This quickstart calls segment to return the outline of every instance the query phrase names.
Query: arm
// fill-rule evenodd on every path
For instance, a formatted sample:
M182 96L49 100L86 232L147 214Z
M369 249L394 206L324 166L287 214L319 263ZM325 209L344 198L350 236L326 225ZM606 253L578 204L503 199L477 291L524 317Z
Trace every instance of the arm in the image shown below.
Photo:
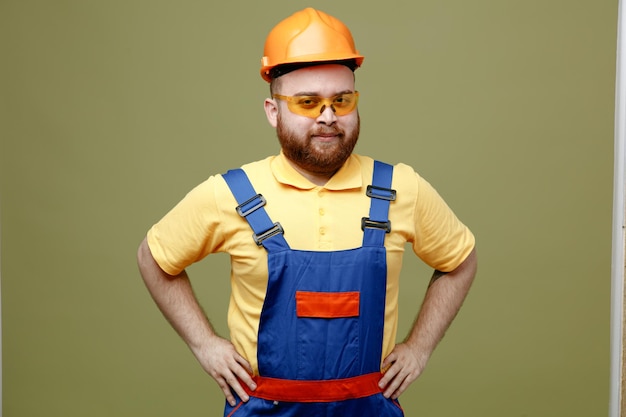
M231 391L231 387L243 401L248 401L248 396L241 386L237 378L247 384L251 390L255 390L255 385L250 375L252 371L248 362L238 353L230 342L218 336L214 331L208 319L202 310L194 294L188 277L185 271L175 276L170 275L163 271L153 258L145 238L139 246L138 255L138 265L143 279L151 295L162 313L189 347L206 372L214 378L223 391L226 398L232 406L236 403Z
M397 399L420 375L425 367L428 360L458 312L469 290L477 269L476 253L474 249L463 262L454 270L448 273L435 271L426 292L422 306L415 322L405 341L397 345L391 353L383 362L383 368L390 367L385 373L379 384L385 397Z

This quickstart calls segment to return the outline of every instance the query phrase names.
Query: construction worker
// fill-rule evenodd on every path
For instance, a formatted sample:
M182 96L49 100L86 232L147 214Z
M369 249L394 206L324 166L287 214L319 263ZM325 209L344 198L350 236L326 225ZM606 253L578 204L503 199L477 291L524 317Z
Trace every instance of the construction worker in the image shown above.
M267 120L276 130L281 147L281 153L208 178L151 228L139 248L138 261L143 279L160 309L190 348L204 369L215 379L226 397L225 416L403 416L398 398L419 375L462 304L476 273L475 237L429 184L406 164L392 165L353 153L360 127L354 72L364 62L347 27L335 17L309 7L290 16L273 28L266 41L260 76L270 84L271 95L263 102ZM229 339L217 336L198 303L184 269L216 251L231 254L231 297L228 313ZM396 344L399 280L404 244L409 243L416 255L435 270L415 323L403 342Z

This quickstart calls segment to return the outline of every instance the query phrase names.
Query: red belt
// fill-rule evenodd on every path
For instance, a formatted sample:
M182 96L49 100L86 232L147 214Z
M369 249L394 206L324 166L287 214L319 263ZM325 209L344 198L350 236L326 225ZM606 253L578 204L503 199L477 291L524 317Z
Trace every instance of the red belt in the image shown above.
M253 378L257 386L256 391L250 391L246 384L241 384L250 396L270 400L289 402L331 402L366 397L383 392L378 385L382 375L380 371L351 378L327 380L289 380L257 376Z

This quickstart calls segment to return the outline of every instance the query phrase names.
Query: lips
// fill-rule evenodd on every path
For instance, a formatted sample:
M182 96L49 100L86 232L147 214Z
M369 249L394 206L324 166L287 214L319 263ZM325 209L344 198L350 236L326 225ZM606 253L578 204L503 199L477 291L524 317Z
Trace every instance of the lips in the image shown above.
M343 136L343 132L340 131L335 129L331 129L333 130L319 130L311 135L312 137L316 137L322 139L331 139L341 137Z

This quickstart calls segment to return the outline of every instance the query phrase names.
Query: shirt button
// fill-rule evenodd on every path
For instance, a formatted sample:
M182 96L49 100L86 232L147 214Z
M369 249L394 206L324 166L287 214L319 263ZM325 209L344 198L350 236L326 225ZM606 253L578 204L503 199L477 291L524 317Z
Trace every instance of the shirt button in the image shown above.
M319 232L321 235L325 235L326 233L326 229L323 227L322 226L319 230Z
M322 208L320 208L319 211L319 215L323 216L325 214L325 210Z

